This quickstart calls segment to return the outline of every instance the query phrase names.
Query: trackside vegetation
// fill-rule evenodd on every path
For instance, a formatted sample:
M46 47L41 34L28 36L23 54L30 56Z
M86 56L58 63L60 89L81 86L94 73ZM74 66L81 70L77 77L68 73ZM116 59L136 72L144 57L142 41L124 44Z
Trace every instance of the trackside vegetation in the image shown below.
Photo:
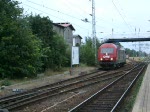
M23 15L23 9L19 7L19 3L17 1L5 0L0 0L0 59L0 77L3 78L15 78L32 77L36 76L37 73L45 71L47 68L51 68L55 70L67 65L70 61L66 58L67 50L67 45L62 37L61 37L52 30L52 21L47 17L42 17L39 15Z

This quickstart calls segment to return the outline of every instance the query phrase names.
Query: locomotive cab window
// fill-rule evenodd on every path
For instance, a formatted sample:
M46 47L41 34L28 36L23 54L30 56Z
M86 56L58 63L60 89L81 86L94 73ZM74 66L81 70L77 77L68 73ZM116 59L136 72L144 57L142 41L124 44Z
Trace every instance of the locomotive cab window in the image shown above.
M103 48L101 49L101 53L104 53L102 54L107 53L113 53L114 49L112 48Z

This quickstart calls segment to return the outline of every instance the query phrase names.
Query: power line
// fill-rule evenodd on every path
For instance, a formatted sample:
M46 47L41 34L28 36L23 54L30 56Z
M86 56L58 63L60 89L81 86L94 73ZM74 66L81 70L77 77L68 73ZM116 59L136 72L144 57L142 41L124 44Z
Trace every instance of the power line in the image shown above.
M29 0L26 0L29 2L33 4L37 5L41 7L43 7L47 9L51 10L55 12L61 13L62 14L73 18L78 20L82 20L83 22L87 22L85 20L88 18L82 19L80 19L71 15L67 14L57 10L50 8L40 4L33 2ZM106 28L105 27L97 25L95 25L102 28ZM88 20L88 23L92 24L92 22ZM38 8L37 10L39 10ZM30 5L30 7L31 7L31 6ZM43 11L42 10L42 12L43 12ZM49 13L49 15L50 15L50 14ZM57 16L57 18L58 18L58 17Z
M127 18L127 17L122 7L119 2L119 0L117 0L119 5L120 6L122 11L125 18ZM132 30L132 25L130 23L129 25L131 28Z
M43 7L50 10L57 12L62 14L73 18L78 20L82 20L76 17L62 12L51 8L45 6L40 4L38 4L29 0L26 0L29 2L33 4L37 5L41 7Z
M64 15L70 17L74 19L81 20L83 21L83 19L78 18L76 17L62 12L51 8L45 6L31 1L30 0L26 0L29 2L36 5L50 10ZM105 26L103 26L96 24L96 27L105 28ZM104 19L97 18L100 20L103 20L104 21ZM87 22L92 24L92 22L88 20L90 22ZM89 15L91 14L86 13ZM104 22L108 23L107 21ZM83 18L84 18L84 17L83 16ZM86 19L86 18L85 17L85 19ZM84 22L85 22L86 21L84 21ZM118 27L118 26L117 25L117 27Z
M89 15L90 14L86 12L83 8L79 7L75 9L79 9L79 8L85 13ZM80 5L73 4L69 1L71 0L67 0L67 4L68 2L71 6L71 4L74 5L78 6Z
M53 15L43 11L35 8L26 4L23 3L24 5L31 8L41 12L51 16L64 21L65 22L67 21L63 19ZM89 29L82 27L79 25L72 23L75 25L88 31Z
M83 22L86 22L86 21L84 21L84 19L81 19L74 16L62 12L58 10L53 9L45 6L31 1L29 0L25 0L33 4L37 5L36 5L64 15L73 18L73 19L82 20ZM96 24L96 26L101 28L106 28L104 26L100 26L100 25ZM92 24L92 22L88 20L89 22L88 23ZM98 19L103 20L104 21L104 19L100 19L99 17ZM108 22L105 21L107 24ZM83 16L82 17L84 18ZM30 6L30 7L32 7ZM89 15L88 13L87 13ZM69 3L69 2L68 2ZM86 18L85 18L86 19Z
M123 13L124 17L127 17L126 14L125 14L123 9L120 3L119 4L119 0L117 0L118 2L119 7L120 6Z
M105 22L107 22L105 23L110 25L111 23L107 21L106 21L102 18L100 18L96 17L97 20L101 20ZM70 0L67 0L67 3L74 5L74 4L71 3ZM100 26L96 24L96 26L103 28L106 28L104 26ZM85 11L83 12L87 14L90 15L90 14ZM115 26L120 27L118 25L114 24ZM82 10L85 10L80 7L79 8ZM76 4L76 6L77 6L77 5ZM79 5L78 4L78 6L79 6ZM96 21L96 23L97 23L97 22Z
M123 20L124 22L131 31L132 32L133 32L131 26L127 23L122 15L117 7L113 1L113 0L112 1L112 2L116 9L119 14ZM130 26L130 27L129 28L129 26Z
M29 2L36 5L47 9L53 11L64 15L72 18L75 19L86 22L87 23L93 24L92 23L92 22L88 20L88 22L84 21L85 20L86 20L86 18L84 19L80 19L76 17L62 12L51 8L45 6L31 1L30 0L26 0ZM49 13L43 11L35 8L26 4L25 5L27 6L34 9L46 14L51 15L51 16L62 20L66 22L65 20L55 15L53 15ZM80 27L82 26L77 24L75 25L81 28L85 29L89 31L89 29L82 27ZM94 26L101 28L107 28L102 26L101 26L97 24ZM108 23L107 21L106 23ZM99 19L99 18L98 17L98 19ZM102 20L102 19L101 18L101 20ZM103 21L104 21L104 20L103 19Z
M65 20L56 16L52 15L51 14L38 9L28 5L23 3L24 5L31 8L41 12L51 16L62 20L65 21Z
M87 22L92 24L91 21L87 20L89 21L84 21L88 19L87 18L83 19L80 19L76 17L62 12L51 8L45 6L40 4L38 4L29 0L26 0L29 2L33 4L37 5L41 7L43 7L50 10L57 12L62 14L73 18L81 21ZM30 7L31 7L31 6L30 5Z

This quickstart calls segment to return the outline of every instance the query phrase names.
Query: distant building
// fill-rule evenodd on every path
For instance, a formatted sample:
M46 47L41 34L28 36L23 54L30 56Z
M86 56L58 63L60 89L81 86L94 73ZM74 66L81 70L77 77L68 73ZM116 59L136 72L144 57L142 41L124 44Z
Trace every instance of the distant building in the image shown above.
M79 35L73 35L73 46L80 46L81 45L81 41L82 37Z
M75 28L72 26L73 25L67 22L65 23L53 23L53 30L59 34L60 36L64 37L65 41L71 46L73 45L73 31L75 31Z

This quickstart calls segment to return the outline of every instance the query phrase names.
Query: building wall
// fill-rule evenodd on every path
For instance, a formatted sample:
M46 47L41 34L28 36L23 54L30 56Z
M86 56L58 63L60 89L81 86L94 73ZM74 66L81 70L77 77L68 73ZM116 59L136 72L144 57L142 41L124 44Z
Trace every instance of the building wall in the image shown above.
M69 27L67 27L65 28L53 25L53 30L57 32L58 34L59 35L63 37L64 37L65 40L71 47L73 43L73 33L71 28Z
M71 28L70 27L66 27L64 30L64 37L67 43L72 46L73 42L73 33Z
M57 32L60 36L65 37L63 36L64 34L64 29L60 27L53 25L53 30Z

